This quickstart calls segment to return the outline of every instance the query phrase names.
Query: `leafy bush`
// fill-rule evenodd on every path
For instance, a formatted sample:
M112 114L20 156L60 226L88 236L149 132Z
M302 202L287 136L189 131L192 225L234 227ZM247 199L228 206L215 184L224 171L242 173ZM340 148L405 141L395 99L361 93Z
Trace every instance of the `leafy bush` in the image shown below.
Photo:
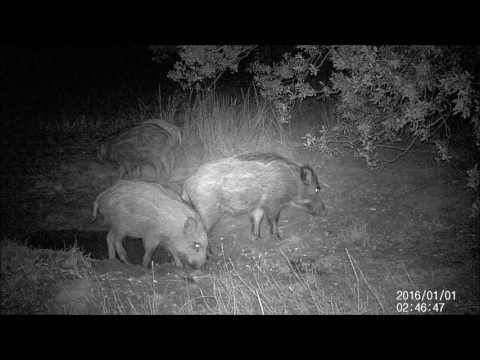
M352 128L354 136L360 141L360 154L372 165L376 165L376 150L378 145L386 141L390 142L399 140L398 134L407 133L422 141L430 139L441 129L448 133L452 122L457 120L456 116L470 120L478 139L480 139L479 107L478 96L472 87L472 76L461 68L460 55L454 48L433 46L341 46L332 48L331 57L335 71L331 77L332 87L326 91L339 93L340 101L338 109L343 121ZM448 158L444 148L437 144L438 149L444 152L443 159Z

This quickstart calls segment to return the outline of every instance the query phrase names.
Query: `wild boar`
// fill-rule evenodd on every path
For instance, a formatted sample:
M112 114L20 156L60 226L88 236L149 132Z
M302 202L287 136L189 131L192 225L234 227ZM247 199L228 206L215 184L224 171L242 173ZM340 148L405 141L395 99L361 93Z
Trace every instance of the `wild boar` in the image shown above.
M275 238L280 239L278 223L282 209L289 205L302 209L312 215L319 216L326 215L326 208L321 198L320 187L317 176L311 166L298 164L277 154L271 153L251 153L222 159L204 164L190 177L183 183L182 198L193 206L200 216L208 233L219 220L225 215L234 215L249 214L252 222L252 235L255 240L260 238L260 226L264 215L269 223L271 232Z
M97 156L99 160L109 162L119 168L120 177L129 174L137 175L141 176L145 167L149 166L155 171L155 177L159 180L165 180L169 178L174 165L175 157L175 149L178 144L177 134L172 134L167 130L160 126L153 123L144 123L125 130L104 140L98 147Z
M145 250L145 254L143 258L143 266L148 267L153 252L157 246L162 245L171 253L177 266L187 265L196 268L200 267L206 262L207 235L199 216L192 208L183 202L179 195L159 184L140 181L120 180L97 196L93 206L93 220L97 215L97 211L102 214L106 224L111 226L107 236L107 241L109 258L114 259L116 252L121 260L128 264L125 250L122 244L124 238L128 236L142 238Z

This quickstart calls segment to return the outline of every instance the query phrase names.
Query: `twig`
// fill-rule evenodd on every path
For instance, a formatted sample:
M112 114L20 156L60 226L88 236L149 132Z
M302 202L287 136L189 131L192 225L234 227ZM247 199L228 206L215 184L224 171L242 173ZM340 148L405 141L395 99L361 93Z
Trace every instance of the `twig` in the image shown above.
M412 285L412 286L416 286L415 285L409 274L409 273L407 269L404 261L402 261L402 264L406 273L407 277L409 281Z
M255 290L258 301L259 302L262 314L263 315L265 315L262 303L262 301L259 295L258 290Z
M378 147L394 150L398 151L402 151L403 152L407 150L407 148L404 148L391 145L386 145L380 144L375 146Z
M356 279L357 306L357 311L360 311L360 294L359 287L360 289L359 283L359 279L354 265L347 248L345 248L346 253L353 271Z
M258 46L251 46L243 50L239 51L237 55L239 57L235 60L237 64L238 63L245 58L249 56L249 54ZM228 69L228 67L227 67L218 74L207 89L208 90L212 90L210 89L214 88L216 83L219 79ZM228 46L224 46L219 49L220 50ZM245 53L244 56L240 54Z
M318 66L319 69L323 64L332 50L332 48L330 48L327 52ZM315 65L315 63L317 59L316 58L313 62ZM319 53L318 58L321 56Z
M401 157L410 151L413 146L415 143L418 137L416 135L411 142L407 147L407 148L394 158L395 159L383 161L385 163L392 163L396 161Z
M377 295L375 291L374 292L370 285L358 264L357 264L360 273L368 289L374 296L376 300L380 306L382 310L382 312L385 312L383 304L382 304ZM348 249L345 248L346 251L350 261L352 261L348 252ZM357 276L355 271L354 269L355 275L356 276ZM355 262L355 263L357 262L353 259ZM358 282L358 277L357 280Z

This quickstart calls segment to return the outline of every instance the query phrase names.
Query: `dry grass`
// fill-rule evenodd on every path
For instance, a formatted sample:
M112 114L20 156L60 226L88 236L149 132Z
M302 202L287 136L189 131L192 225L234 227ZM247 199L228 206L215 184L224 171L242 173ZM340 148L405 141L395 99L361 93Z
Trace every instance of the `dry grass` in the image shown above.
M33 249L9 240L4 240L0 243L1 257L0 290L0 314L199 314L218 315L231 314L238 315L257 314L261 315L284 314L396 314L395 294L400 289L437 289L449 275L448 269L424 270L412 267L404 261L372 263L372 259L361 254L365 249L348 245L343 248L343 253L332 253L328 262L325 255L318 261L319 254L311 253L309 257L295 257L286 249L276 249L271 254L273 258L260 257L248 260L233 259L224 257L217 263L210 264L209 272L191 277L166 278L157 274L157 268L152 268L150 273L132 277L126 270L97 273L92 266L92 260L75 247L67 251L59 250ZM452 302L446 305L447 310L460 305Z
M187 145L194 147L199 141L202 146L206 157L210 159L223 157L241 153L256 151L275 151L286 156L291 156L288 139L283 130L276 123L270 115L266 105L258 99L245 95L240 101L236 97L220 96L214 94L204 98L197 99L193 105L185 111L184 133Z
M176 282L176 296L159 292L156 286L157 280L153 270L149 279L136 280L122 274L108 273L101 275L96 274L90 265L91 259L85 256L75 247L68 251L59 251L29 248L6 239L2 244L2 294L1 313L6 314L34 314L49 313L72 314L158 314L166 313L185 314L321 314L372 313L375 307L383 312L384 308L376 291L366 278L355 259L347 253L354 278L350 280L351 293L331 289L314 269L301 272L293 268L287 255L280 250L279 256L285 261L286 271L278 272L261 262L240 265L230 259L225 259L207 274L198 277L194 283L186 280ZM368 297L367 292L378 301L374 307Z
M313 267L301 273L291 265L291 261L283 251L279 252L289 268L289 272L279 273L260 263L252 264L242 268L229 259L225 261L214 273L210 273L203 281L204 286L200 287L194 291L188 291L185 300L185 304L178 311L182 314L200 313L207 314L229 314L242 315L255 314L260 315L315 314L319 315L336 314L350 314L385 313L385 308L375 288L367 279L360 268L357 261L346 251L349 259L350 271L355 274L355 278L349 280L347 286L337 289L327 286L324 280Z
M81 253L76 246L67 251L58 251L46 249L33 249L6 239L0 242L1 270L0 289L1 293L0 308L0 314L37 314L49 312L49 301L56 292L58 283L78 279L89 279L90 265L89 258Z

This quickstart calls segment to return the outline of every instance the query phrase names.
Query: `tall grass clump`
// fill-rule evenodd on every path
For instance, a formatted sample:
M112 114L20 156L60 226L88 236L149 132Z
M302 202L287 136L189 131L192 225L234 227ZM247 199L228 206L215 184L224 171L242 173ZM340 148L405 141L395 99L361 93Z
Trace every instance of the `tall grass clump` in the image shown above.
M200 143L207 158L215 158L253 151L275 151L287 156L291 155L288 152L287 139L284 135L283 129L276 122L270 112L267 104L256 96L251 96L247 93L242 93L241 97L221 95L214 92L204 96L199 96L191 103L186 105L184 123L184 134L187 145L195 146L195 142Z

